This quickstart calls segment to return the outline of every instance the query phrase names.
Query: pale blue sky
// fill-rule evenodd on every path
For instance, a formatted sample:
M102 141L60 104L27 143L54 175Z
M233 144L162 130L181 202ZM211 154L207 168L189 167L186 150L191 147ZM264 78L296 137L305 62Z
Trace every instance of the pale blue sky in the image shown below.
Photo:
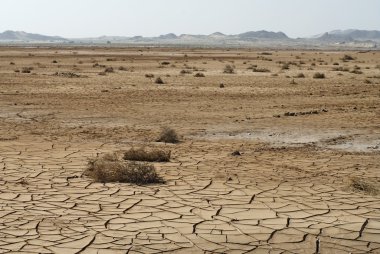
M133 35L155 36L172 32L178 34L186 33L197 34L208 34L218 31L229 34L260 30L282 31L291 37L299 37L308 36L336 29L344 29L353 28L357 29L380 30L380 0L29 0L28 0L0 0L0 32L7 30L14 30L68 37L84 37L108 35L135 36Z

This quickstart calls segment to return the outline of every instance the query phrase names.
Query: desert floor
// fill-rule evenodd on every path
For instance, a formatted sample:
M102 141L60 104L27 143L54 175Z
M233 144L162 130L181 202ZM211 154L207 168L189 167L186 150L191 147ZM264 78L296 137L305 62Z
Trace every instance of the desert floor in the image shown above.
M0 47L0 253L251 253L380 253L380 52L265 51L261 50L87 47L73 48L30 48ZM171 162L153 164L167 183L141 186L125 183L97 183L83 174L89 158L108 152L127 150L132 147L159 148L172 151ZM182 143L174 144L154 142L163 126L174 128L181 136ZM233 66L235 74L222 73L226 65ZM312 78L316 72L325 73L325 79ZM161 77L165 84L155 84L156 77ZM355 59L343 61L344 55L350 55ZM203 73L206 77L195 77L195 73ZM232 156L233 151L239 151L241 156ZM111 66L114 72L103 72ZM304 73L304 78L295 77Z

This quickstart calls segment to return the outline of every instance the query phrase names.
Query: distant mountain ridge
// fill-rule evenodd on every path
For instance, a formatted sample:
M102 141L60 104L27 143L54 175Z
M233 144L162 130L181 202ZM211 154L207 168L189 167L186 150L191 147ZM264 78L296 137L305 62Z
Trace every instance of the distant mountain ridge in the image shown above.
M185 34L177 35L173 33L164 34L156 37L151 37L135 36L131 37L121 36L102 36L90 38L65 38L58 36L49 36L19 31L6 31L0 34L0 43L36 43L40 42L53 43L63 43L96 44L113 43L165 45L179 45L220 46L247 46L270 47L304 47L335 46L333 47L341 46L372 48L377 48L380 44L380 31L374 30L366 30L350 29L348 30L335 30L308 38L291 38L281 31L277 32L263 30L257 31L250 31L238 34L232 34L228 35L220 32L216 32L208 35L197 34Z
M346 42L353 41L359 41L376 40L380 40L380 31L374 30L365 30L349 29L347 30L335 30L328 32L325 33L321 35L314 36L312 37L319 40L332 41L340 42L344 41Z
M7 41L68 41L65 38L57 36L49 36L37 34L22 32L24 31L14 31L8 30L0 34L0 40Z

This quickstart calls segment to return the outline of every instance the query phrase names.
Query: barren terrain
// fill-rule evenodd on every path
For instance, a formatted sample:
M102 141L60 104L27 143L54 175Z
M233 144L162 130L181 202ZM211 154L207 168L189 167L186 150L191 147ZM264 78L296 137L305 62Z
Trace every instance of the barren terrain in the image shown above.
M265 51L244 49L124 48L89 47L67 48L33 48L1 47L0 56L0 253L283 253L380 253L380 52ZM166 183L140 186L126 183L97 183L83 174L89 159L108 152L124 151L132 147L159 148L172 151L171 162L153 163ZM155 142L163 126L174 128L182 137L178 145ZM317 72L325 74L325 78L312 78ZM155 84L156 77L160 77L165 84ZM196 77L196 73L203 73L205 77ZM363 185L352 184L358 179ZM238 150L240 155L231 155Z

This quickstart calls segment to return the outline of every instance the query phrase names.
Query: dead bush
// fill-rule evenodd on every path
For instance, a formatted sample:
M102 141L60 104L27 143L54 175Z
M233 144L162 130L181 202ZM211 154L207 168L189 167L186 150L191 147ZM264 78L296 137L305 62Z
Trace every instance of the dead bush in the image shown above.
M124 67L125 66L120 66L118 69L118 70L123 71L128 71L128 68Z
M145 74L145 77L148 78L154 78L154 74Z
M117 160L119 159L115 159L115 155L107 154L99 158L89 160L88 165L84 173L86 175L92 178L97 182L105 183L110 182L131 183L140 184L163 183L163 179L157 174L156 170L153 165L145 163L140 163Z
M357 74L362 74L364 73L360 70L358 69L354 69L350 71L350 73Z
M194 77L204 77L206 76L202 73L199 72L195 74Z
M168 127L164 127L161 132L157 140L157 142L173 143L177 143L179 142L179 138L178 135L175 130L172 129Z
M192 71L190 70L182 70L181 69L180 74L192 74Z
M159 77L157 77L155 81L156 84L164 84L164 81Z
M287 63L284 63L281 67L282 70L288 70L289 69L289 65L291 64Z
M230 74L234 74L235 72L234 67L230 65L226 65L224 68L223 73Z
M252 71L255 72L270 72L270 70L266 68L253 68Z
M323 73L316 72L313 76L314 79L324 79L325 78L325 74Z
M149 151L147 151L143 148L136 149L132 148L124 153L123 159L125 160L136 161L159 162L169 162L170 160L171 155L171 151L167 151L156 149Z
M368 179L358 178L359 177L354 177L350 179L350 183L349 186L353 191L357 191L366 193L367 194L374 195L378 194L380 190L378 185Z
M21 71L23 73L31 73L31 72L33 69L33 67L23 67Z
M334 67L333 66L332 71L337 71L348 72L349 70L349 68L340 66L341 67Z
M103 71L106 73L113 73L114 71L113 67L108 67Z
M346 54L347 55L344 55L341 59L344 61L350 61L356 59L351 56Z
M305 78L305 75L303 73L299 73L295 76L293 77L297 78Z
M252 64L248 67L247 66L248 71L250 68L252 70L258 66L256 64Z

